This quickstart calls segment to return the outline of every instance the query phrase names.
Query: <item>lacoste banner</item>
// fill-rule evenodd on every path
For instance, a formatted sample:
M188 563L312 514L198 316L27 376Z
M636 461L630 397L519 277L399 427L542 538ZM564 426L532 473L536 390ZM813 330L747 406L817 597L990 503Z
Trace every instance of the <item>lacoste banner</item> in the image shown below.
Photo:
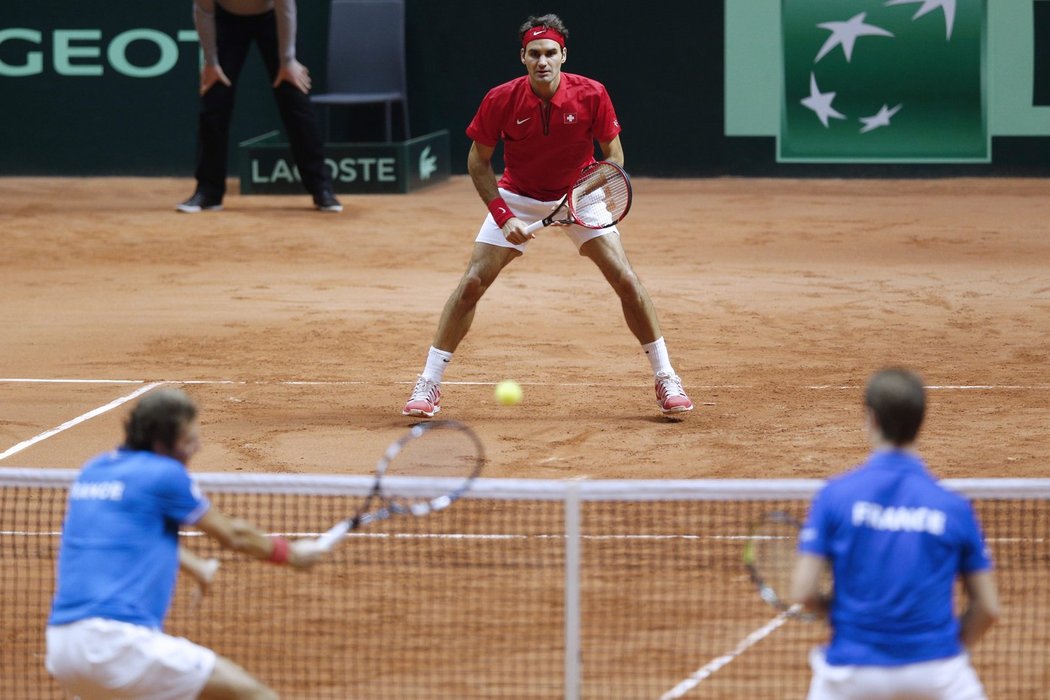
M989 162L985 92L985 0L782 0L782 18L784 81L777 159L783 162Z
M358 143L325 143L326 164L331 173L335 193L366 194L409 193L450 178L449 131L441 130L400 142ZM303 192L301 181L288 144L278 131L273 131L240 143L238 155L241 194L286 194Z

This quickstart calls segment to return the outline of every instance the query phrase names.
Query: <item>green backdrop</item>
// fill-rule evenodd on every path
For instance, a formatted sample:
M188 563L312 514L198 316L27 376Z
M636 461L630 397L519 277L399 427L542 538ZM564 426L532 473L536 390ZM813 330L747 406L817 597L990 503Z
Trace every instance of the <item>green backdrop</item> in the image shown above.
M694 176L725 174L843 174L835 164L777 163L784 69L781 42L781 0L700 0L649 7L626 0L565 0L553 7L517 0L406 0L410 118L413 135L448 129L453 173L463 173L468 143L463 131L488 88L522 73L515 29L527 14L553 10L562 15L571 32L566 70L596 77L608 86L621 121L628 168L635 175ZM190 0L117 0L91 4L61 0L4 0L0 5L0 87L5 99L0 114L0 170L1 175L191 175L194 164L198 62ZM1033 32L1033 10L1048 0L997 0L988 3L988 83L984 86L992 163L938 167L936 173L1022 172L1036 175L1050 171L1048 107L1032 108L1033 55L1042 55ZM236 174L235 143L281 127L260 60L253 56L241 81L231 140L231 175ZM317 90L324 87L328 0L299 0L298 53L314 75ZM368 141L379 138L379 114L365 109L352 114L348 126L335 125L340 140ZM892 8L906 20L920 5L911 4ZM882 7L881 0L850 0L852 5ZM888 172L918 172L903 165ZM820 63L835 61L834 52Z

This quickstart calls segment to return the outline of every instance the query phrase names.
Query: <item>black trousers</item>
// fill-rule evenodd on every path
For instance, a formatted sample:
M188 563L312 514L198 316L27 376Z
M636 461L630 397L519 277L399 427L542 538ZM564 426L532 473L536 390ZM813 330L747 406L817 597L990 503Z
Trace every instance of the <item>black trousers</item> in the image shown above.
M219 63L231 83L229 87L217 81L201 98L198 124L197 165L195 173L198 191L210 197L222 198L225 194L228 163L227 157L230 126L238 80L253 41L258 45L271 82L275 81L280 65L279 47L275 12L271 11L258 15L245 16L228 13L215 4L216 39ZM293 157L306 190L315 195L322 191L332 189L331 174L324 162L323 143L313 107L308 96L286 81L273 90L279 113L287 134Z

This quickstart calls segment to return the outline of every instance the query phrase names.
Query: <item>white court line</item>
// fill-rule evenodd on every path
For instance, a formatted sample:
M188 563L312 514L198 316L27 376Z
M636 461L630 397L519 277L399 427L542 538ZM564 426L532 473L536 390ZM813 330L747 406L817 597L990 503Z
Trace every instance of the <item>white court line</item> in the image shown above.
M374 539L450 540L496 541L565 540L565 534L429 533L354 532L347 534L347 538ZM695 536L669 535L583 535L580 540L605 542L623 540L739 540L752 539L751 535ZM1050 540L1042 537L986 538L988 543L1035 544L1044 544ZM0 536L48 537L61 535L59 531L0 530ZM298 538L320 536L323 532L309 531L268 532L267 536L278 536ZM193 531L180 532L181 536L194 537L205 536L203 532Z
M1016 385L928 385L924 388L928 390L958 390L962 391L971 390L1046 390L1050 389L1050 384ZM804 388L814 390L862 390L864 387L857 385L811 385Z
M90 384L143 384L145 380L109 379L92 379L58 378L49 379L41 378L0 378L0 382L15 383L71 383L75 384L79 383Z
M13 446L0 454L0 461L56 434L73 427L103 413L107 412L163 384L163 382L157 382L140 387L131 393L77 417L41 434Z
M780 613L765 625L749 634L730 652L714 659L696 671L690 676L662 695L660 700L669 700L680 698L723 667L784 624L790 618L791 610Z
M375 386L389 383L364 380L245 380L203 379L197 380L172 379L158 381L153 384L216 385L297 386ZM929 385L924 388L929 390L970 391L1039 391L1050 390L1050 384L1009 385L984 384L980 385ZM140 384L144 384L147 380L126 379L34 378L0 378L0 383ZM618 386L603 382L520 382L525 386L583 387L593 386ZM689 385L696 390L735 390L760 388L753 385L728 384L724 385ZM809 385L801 388L818 391L839 391L864 389L859 385ZM451 386L493 386L498 381L446 381L442 383ZM415 380L393 382L397 384L413 385ZM631 384L619 386L637 386Z

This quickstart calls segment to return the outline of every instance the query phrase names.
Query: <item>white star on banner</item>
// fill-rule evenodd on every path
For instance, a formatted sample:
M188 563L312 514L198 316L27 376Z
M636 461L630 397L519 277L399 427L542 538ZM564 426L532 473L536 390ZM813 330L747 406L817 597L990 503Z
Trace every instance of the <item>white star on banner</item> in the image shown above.
M816 25L832 32L831 36L827 39L815 58L814 63L818 62L838 45L842 46L847 62L851 61L852 51L857 38L861 36L883 36L894 37L892 33L880 27L865 23L867 13L861 12L845 22L827 22Z
M837 93L835 92L821 93L818 86L815 78L815 74L811 72L811 83L810 87L811 91L809 97L802 99L801 102L804 106L814 111L826 129L829 125L828 118L846 119L846 116L833 108L831 104Z
M861 117L860 121L865 125L860 129L860 133L866 133L881 127L889 126L891 118L901 109L902 104L899 104L890 110L885 103L876 114L869 117Z
M944 13L946 28L946 38L950 40L952 34L957 0L887 0L884 6L893 6L897 5L922 3L922 5L913 17L913 21L936 9L941 9Z

